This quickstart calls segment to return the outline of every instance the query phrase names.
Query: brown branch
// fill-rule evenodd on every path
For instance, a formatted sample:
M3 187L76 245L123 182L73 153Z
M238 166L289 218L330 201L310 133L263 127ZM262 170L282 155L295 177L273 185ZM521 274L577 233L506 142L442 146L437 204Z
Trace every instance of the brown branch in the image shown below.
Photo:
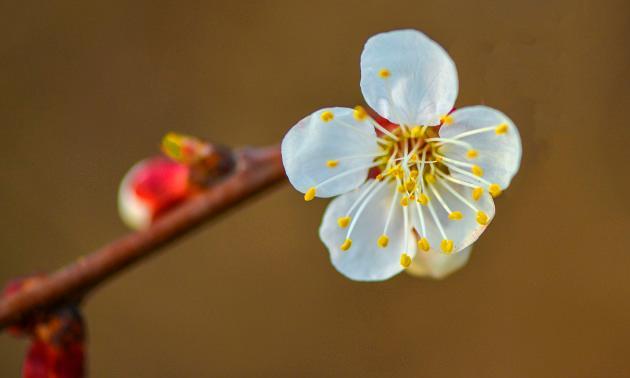
M4 328L28 314L68 301L77 300L97 285L133 263L150 255L161 247L175 240L193 229L268 187L283 180L285 176L281 161L279 146L258 149L253 148L241 150L235 153L236 165L234 172L224 179L212 185L208 189L186 201L161 217L148 229L129 234L104 246L85 257L55 272L46 278L35 283L7 298L0 300L0 329Z

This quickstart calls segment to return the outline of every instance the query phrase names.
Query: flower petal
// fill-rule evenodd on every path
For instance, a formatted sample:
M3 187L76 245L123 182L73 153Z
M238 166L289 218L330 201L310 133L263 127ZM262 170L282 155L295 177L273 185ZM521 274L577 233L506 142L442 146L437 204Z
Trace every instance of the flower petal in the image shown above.
M521 142L518 130L512 121L504 114L497 110L484 106L475 106L458 109L451 114L452 124L440 128L439 133L441 138L457 138L461 141L469 143L473 149L479 152L475 158L470 158L466 155L470 149L461 145L447 144L440 149L441 153L448 158L475 164L482 168L483 172L482 178L488 182L497 184L503 189L508 187L512 178L519 169L522 152ZM476 182L471 177L458 172L452 172L452 175L470 182ZM482 129L486 131L458 138L462 134Z
M448 255L433 249L427 252L421 252L417 253L407 271L409 274L419 277L425 277L437 279L442 279L463 267L468 262L472 248L472 245L455 254Z
M371 187L372 179L357 190L345 194L335 199L328 205L319 230L320 237L329 250L332 264L341 273L351 279L359 281L379 281L387 279L403 270L400 261L401 254L405 253L412 258L416 255L416 247L415 240L411 231L411 222L408 230L404 231L404 217L402 207L398 202L394 203L392 218L387 233L390 241L385 248L378 247L377 241L383 233L388 213L393 200L396 187L393 183L378 183L372 190L376 191L362 213L357 218L356 209L352 215L356 225L349 237L352 241L352 246L347 251L342 251L340 247L347 237L348 228L340 228L337 222L338 218L347 216L349 210L363 193ZM407 232L408 248L405 248L405 232ZM371 194L367 194L364 198L369 198Z
M441 251L442 240L452 240L453 246L451 253L455 253L461 251L476 241L494 217L495 211L493 199L486 190L476 201L472 197L472 188L452 183L445 182L443 178L434 184L435 189L452 212L461 212L461 219L455 220L450 218L448 213L440 202L433 190L429 189L426 193L429 199L428 207L420 204L414 206L414 211L413 215L414 227L420 236L427 239L431 248L436 251ZM448 190L448 186L477 210L474 210L462 200ZM478 211L482 211L485 217L483 226L478 220ZM425 225L426 233L423 232L418 208L421 212ZM438 226L438 221L446 235L445 239ZM430 208L434 209L435 217L431 214Z
M442 117L452 110L458 91L458 79L455 64L442 47L422 33L415 30L400 30L375 35L368 40L361 56L361 88L366 102L382 116L397 124L414 125L438 125Z
M343 108L331 108L320 110L303 119L290 129L282 141L282 158L286 173L292 185L298 190L305 193L312 187L317 187L316 196L321 197L329 197L341 194L356 188L365 181L370 165L376 155L380 152L375 131L368 120L358 120L353 117L353 109ZM337 179L330 178L343 174Z

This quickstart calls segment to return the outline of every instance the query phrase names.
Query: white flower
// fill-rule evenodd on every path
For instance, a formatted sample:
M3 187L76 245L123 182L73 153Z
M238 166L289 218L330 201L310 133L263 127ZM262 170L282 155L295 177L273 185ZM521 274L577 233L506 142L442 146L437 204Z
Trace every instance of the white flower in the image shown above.
M368 40L361 56L361 88L367 104L383 117L395 124L395 128L386 129L371 118L363 108L328 108L317 111L299 122L285 136L282 143L283 164L290 182L309 201L316 197L338 197L329 204L320 227L320 237L329 250L332 263L341 273L354 280L374 281L387 279L406 268L412 273L440 278L464 265L470 255L470 248L494 217L495 210L493 199L508 187L520 164L521 144L517 128L503 113L485 106L465 107L452 112L458 90L458 80L455 65L443 48L423 34L413 29L377 34ZM368 179L370 168L381 172L373 179Z

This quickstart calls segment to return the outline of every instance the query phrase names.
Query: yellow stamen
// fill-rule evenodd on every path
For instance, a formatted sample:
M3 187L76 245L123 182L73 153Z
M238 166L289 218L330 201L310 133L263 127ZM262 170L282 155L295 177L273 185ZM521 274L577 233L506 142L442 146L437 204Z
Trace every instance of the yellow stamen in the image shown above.
M428 252L430 249L430 245L427 239L423 237L418 241L418 248L425 252Z
M429 173L425 175L425 179L428 183L433 184L437 183L436 182L436 178L435 175Z
M423 193L421 193L417 201L422 205L426 206L428 204L429 200L428 196L427 196Z
M339 162L339 160L329 160L326 162L326 166L330 168L333 168L338 166Z
M483 170L480 166L476 165L473 165L471 168L471 172L476 176L480 177L483 176Z
M350 248L352 244L352 240L350 239L345 239L345 240L340 247L342 251L346 251Z
M472 190L472 198L476 201L478 201L481 197L483 193L483 188L479 187L477 187Z
M377 241L377 245L382 248L386 248L389 242L389 239L387 235L384 234L380 236Z
M491 194L494 199L502 194L502 190L500 186L497 184L491 184L488 188L489 193Z
M453 123L453 117L449 115L445 115L441 117L440 120L443 125L449 125Z
M440 246L443 252L448 254L452 252L453 246L453 241L451 240L443 239L441 242Z
M362 121L367 117L367 113L363 107L359 105L355 107L353 113L353 117L358 121Z
M404 253L402 253L400 257L400 263L404 268L408 268L411 264L412 260L410 256L408 254Z
M314 187L310 187L304 195L304 199L305 201L309 201L313 200L316 194L316 188Z
M408 206L408 198L407 196L403 196L400 201L400 205L404 207Z
M411 128L411 132L410 136L413 138L417 138L422 136L423 132L422 131L422 127L420 126L415 126Z
M408 180L405 184L405 188L408 192L412 192L415 188L416 187L416 183L415 180Z
M495 132L498 135L502 135L507 133L508 129L508 125L504 123L496 127Z
M405 187L402 185L398 185L397 188L398 192L401 193L405 193L406 191L405 192Z
M383 175L382 174L378 174L375 178L375 180L380 181L384 180L383 179Z
M419 173L417 170L414 170L410 172L410 177L414 179L417 178L417 177Z
M488 222L488 217L486 213L482 211L478 211L477 213L476 220L480 225L486 225Z
M343 217L339 217L337 221L339 227L344 228L348 226L351 220L351 217L349 216L345 216Z
M474 149L470 149L469 151L468 149L466 156L468 157L466 158L472 159L476 158L478 155L478 151Z
M454 220L460 220L463 218L463 214L459 211L454 211L449 214L449 219Z
M327 122L328 122L334 119L334 116L332 112L330 111L325 111L321 113L320 117L322 121Z
M378 74L381 78L385 79L391 76L391 72L387 69L383 68L384 69L379 70Z

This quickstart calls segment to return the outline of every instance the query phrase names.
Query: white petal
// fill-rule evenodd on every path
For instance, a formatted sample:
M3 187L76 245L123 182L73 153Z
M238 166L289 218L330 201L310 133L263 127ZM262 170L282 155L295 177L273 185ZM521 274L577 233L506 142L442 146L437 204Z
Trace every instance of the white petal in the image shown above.
M482 225L477 222L477 212L447 190L444 185L439 182L434 186L451 211L460 211L464 217L459 220L449 219L449 214L440 203L435 195L430 189L427 193L430 204L433 208L437 218L446 235L446 239L453 241L453 254L461 251L476 241L494 217L495 211L494 202L486 190L478 201L472 200L472 188L452 183L448 183L452 189L471 204L478 210L483 211L487 217L487 225ZM414 226L420 236L426 237L432 249L441 252L441 244L444 238L439 230L437 223L426 205L414 206ZM419 207L425 222L426 234L423 234L418 211Z
M440 123L440 118L452 110L458 91L458 79L455 64L442 47L422 33L414 30L400 30L375 35L368 40L361 56L361 88L366 102L382 116L397 124L416 125L436 125ZM381 70L389 70L390 76L384 79L380 76Z
M348 250L343 252L340 248L347 236L348 228L341 228L337 223L338 218L346 216L349 209L366 189L373 180L369 181L357 190L345 194L335 199L328 205L319 231L320 237L329 250L332 263L339 272L351 279L359 281L379 281L387 279L403 270L400 261L401 253L407 253L412 259L416 253L416 244L409 223L409 229L405 231L402 205L395 203L393 216L387 232L389 243L386 248L382 248L377 245L377 240L383 233L387 217L396 187L390 183L380 183L375 187L376 193L359 217L350 237L353 246ZM408 237L408 247L404 245L406 231ZM356 218L356 213L351 215Z
M442 279L463 267L468 261L473 247L470 246L457 253L448 255L433 249L427 252L418 252L412 261L411 265L406 271L414 276L423 277L427 277L437 279Z
M503 189L508 187L512 178L519 169L522 152L521 142L518 130L512 121L504 114L494 109L484 106L475 106L458 109L451 114L453 124L441 127L439 133L441 138L453 138L463 133L484 128L491 128L487 132L461 137L459 140L469 143L479 153L475 159L466 158L468 148L452 144L448 144L441 148L441 151L446 157L475 164L481 167L484 172L482 178L492 183L496 183ZM501 124L507 124L507 130L505 134L497 134L494 129ZM470 177L453 171L453 176L465 179L470 182L475 182Z
M292 185L298 190L304 193L310 188L319 185L315 194L319 197L329 197L341 194L356 188L365 181L368 171L368 167L372 162L375 155L379 153L380 148L377 144L376 132L368 120L360 121L354 119L352 109L344 108L331 108L320 110L303 119L290 129L282 141L282 158L286 173ZM326 123L321 117L324 112L332 112L334 118ZM331 160L339 162L335 168L328 167L326 163ZM347 174L323 184L326 180L345 172Z

